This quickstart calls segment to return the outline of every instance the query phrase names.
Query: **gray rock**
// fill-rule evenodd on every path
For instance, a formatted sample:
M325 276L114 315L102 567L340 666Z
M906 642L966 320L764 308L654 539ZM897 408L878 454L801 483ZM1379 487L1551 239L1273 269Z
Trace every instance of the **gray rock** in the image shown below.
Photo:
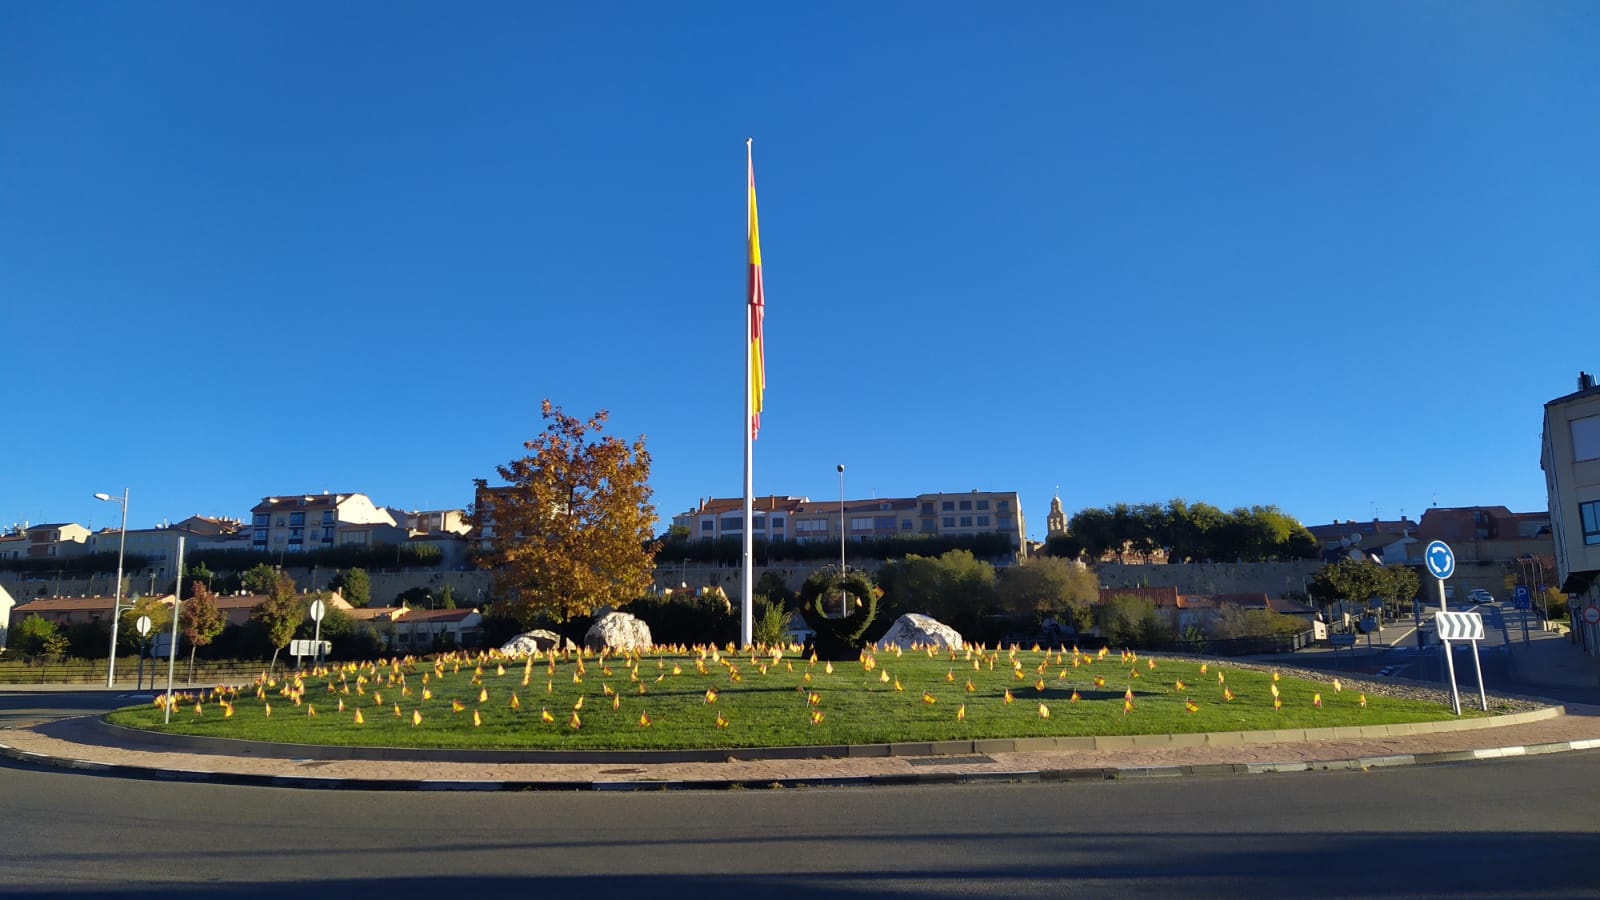
M592 651L607 649L614 651L649 649L653 644L651 633L646 623L629 613L613 611L605 614L597 619L586 632L584 639L585 648Z
M500 648L501 653L508 656L518 657L543 653L553 648L560 650L576 649L576 645L570 640L547 630L539 629L519 634Z
M895 621L878 643L879 648L897 646L904 649L933 646L955 650L963 649L963 639L959 633L929 616L918 614L905 614Z

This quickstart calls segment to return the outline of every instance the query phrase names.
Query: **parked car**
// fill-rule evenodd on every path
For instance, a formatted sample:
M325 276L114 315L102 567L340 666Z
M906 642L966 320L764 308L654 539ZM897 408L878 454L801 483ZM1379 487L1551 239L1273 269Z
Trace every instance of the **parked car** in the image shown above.
M1468 601L1474 604L1486 604L1495 602L1494 598L1489 591L1482 589L1473 589L1468 596Z

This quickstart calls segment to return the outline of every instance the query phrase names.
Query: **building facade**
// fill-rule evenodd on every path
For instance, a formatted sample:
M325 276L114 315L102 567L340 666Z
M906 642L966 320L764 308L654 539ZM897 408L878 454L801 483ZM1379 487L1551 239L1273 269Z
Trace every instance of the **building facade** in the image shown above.
M1600 655L1600 625L1585 622L1582 610L1600 605L1600 594L1594 585L1600 573L1600 388L1591 374L1580 373L1577 391L1546 403L1541 448L1541 466L1545 475L1554 543L1555 566L1560 588L1569 595L1584 646L1591 655Z
M947 537L997 533L1007 535L1014 551L1021 552L1024 547L1025 523L1017 492L975 490L961 493L926 493L911 497L811 501L806 497L770 496L754 498L753 534L762 539L828 542L859 541L893 537ZM690 539L712 540L743 536L743 498L707 498L694 509L673 516L673 525L686 529Z
M319 495L269 496L252 508L251 533L251 549L258 552L279 553L295 553L347 544L370 546L377 543L401 543L408 537L403 527L385 510L376 507L364 493L324 493Z

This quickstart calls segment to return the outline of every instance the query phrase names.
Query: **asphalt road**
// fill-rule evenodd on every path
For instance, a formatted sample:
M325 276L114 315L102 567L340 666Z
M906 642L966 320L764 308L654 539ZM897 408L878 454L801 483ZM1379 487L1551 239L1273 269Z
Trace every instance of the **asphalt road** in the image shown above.
M350 898L550 896L563 897L990 897L1600 897L1599 751L1450 766L1347 772L1088 783L661 793L413 794L287 790L141 781L0 765L0 894L45 898L143 897Z

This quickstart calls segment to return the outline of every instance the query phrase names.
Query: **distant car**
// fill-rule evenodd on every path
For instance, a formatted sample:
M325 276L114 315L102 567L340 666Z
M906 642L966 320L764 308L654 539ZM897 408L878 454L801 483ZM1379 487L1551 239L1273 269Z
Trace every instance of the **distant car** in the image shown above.
M1486 604L1495 602L1494 598L1487 590L1481 589L1473 589L1468 596L1468 601L1474 604Z

